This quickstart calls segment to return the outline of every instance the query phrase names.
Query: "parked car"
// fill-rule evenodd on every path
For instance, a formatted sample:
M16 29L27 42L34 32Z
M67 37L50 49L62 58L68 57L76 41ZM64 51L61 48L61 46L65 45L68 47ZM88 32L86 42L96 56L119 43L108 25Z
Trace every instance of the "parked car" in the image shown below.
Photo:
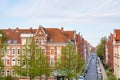
M101 74L101 70L99 66L97 69L97 73L100 74Z
M84 76L80 76L79 75L78 80L84 80Z

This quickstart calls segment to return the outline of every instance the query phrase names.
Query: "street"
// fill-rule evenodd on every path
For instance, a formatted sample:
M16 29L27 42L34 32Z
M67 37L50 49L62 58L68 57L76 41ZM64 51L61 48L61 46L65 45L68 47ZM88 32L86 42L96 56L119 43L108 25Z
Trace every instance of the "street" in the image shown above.
M97 80L97 65L96 61L97 57L96 55L92 55L91 60L89 66L89 67L85 76L85 80Z

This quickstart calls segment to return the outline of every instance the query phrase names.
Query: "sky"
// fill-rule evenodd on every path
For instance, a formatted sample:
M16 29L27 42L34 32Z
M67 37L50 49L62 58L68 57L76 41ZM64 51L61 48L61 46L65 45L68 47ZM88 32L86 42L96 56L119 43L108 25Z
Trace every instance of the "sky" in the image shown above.
M114 32L114 29L120 29L120 0L0 0L0 27L1 29L12 28L17 28L15 27L24 28L31 28L29 27L38 28L40 24L41 25L46 28L50 27L51 28L55 28L55 27L59 28L64 27L64 30L76 30L76 33L80 33L89 43L95 47L96 46L97 46L100 41L101 37L106 36L110 35L109 34Z

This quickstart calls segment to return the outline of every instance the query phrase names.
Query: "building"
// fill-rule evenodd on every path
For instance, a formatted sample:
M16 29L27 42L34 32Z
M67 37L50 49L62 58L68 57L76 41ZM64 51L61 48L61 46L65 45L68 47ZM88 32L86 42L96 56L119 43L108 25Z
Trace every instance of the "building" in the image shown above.
M71 41L72 42L74 43L75 41L75 37L76 33L73 29L73 31L64 31L64 30L62 27L61 29L57 28L45 28L41 26L40 25L38 29L31 29L33 28L27 29L18 29L20 28L12 29L0 29L1 30L2 30L5 35L6 33L6 35L8 38L7 44L8 44L7 48L7 52L4 54L7 54L3 57L2 58L3 63L4 61L5 68L3 72L2 70L2 74L5 76L12 74L10 75L14 76L15 74L15 72L13 68L14 65L19 65L20 63L20 59L18 57L24 50L23 46L28 44L29 40L30 37L34 37L36 44L40 46L45 53L46 54L47 54L49 62L50 62L50 66L54 66L56 62L57 58L59 58L61 54L61 50L64 45L65 47L67 43Z
M106 64L110 66L110 67L113 72L113 66L114 68L113 64L114 66L113 53L113 34L110 34L110 35L106 41L106 47L105 51L106 49L105 56L105 60Z
M79 32L77 35L76 33L76 41L75 39L76 43L76 44L79 54L81 54L84 58L86 61L88 59L91 52L92 52L92 48L94 48L90 45L91 44L87 42L82 36L82 34L81 36Z
M110 66L111 69L114 73L118 80L119 78L120 80L120 29L115 29L113 34L110 34L110 35L107 40L106 44L105 55L105 60L106 64Z
M114 36L113 45L113 52L114 66L114 73L116 77L120 79L120 29L116 29L114 32Z

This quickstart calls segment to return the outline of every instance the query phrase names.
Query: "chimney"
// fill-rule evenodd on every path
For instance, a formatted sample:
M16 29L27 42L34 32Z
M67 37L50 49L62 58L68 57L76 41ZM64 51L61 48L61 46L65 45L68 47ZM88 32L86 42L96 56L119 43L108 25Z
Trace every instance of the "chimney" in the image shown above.
M11 30L11 28L8 28L8 30Z
M19 28L17 26L16 28L16 32L19 32Z
M64 31L64 29L65 28L61 27L61 31Z
M17 28L16 26L16 30L19 30L18 26Z
M32 34L32 27L30 27L30 31Z

